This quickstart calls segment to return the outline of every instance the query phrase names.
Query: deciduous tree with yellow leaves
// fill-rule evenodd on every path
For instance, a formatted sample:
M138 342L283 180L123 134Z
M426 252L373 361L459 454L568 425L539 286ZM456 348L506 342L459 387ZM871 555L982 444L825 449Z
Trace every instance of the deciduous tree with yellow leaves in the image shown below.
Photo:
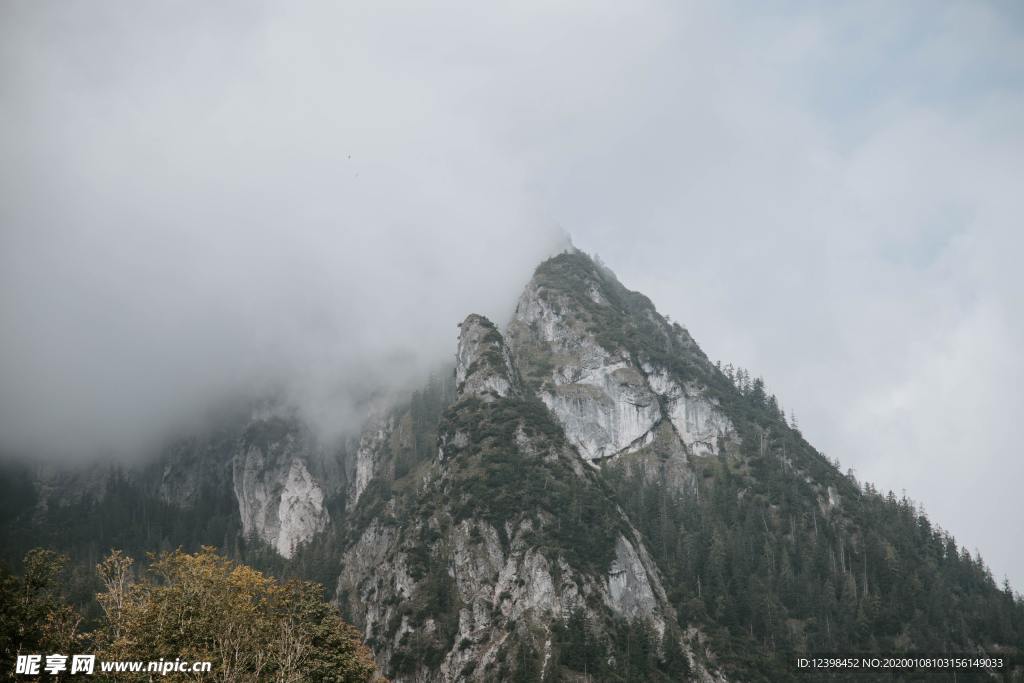
M116 551L97 566L105 588L98 598L106 617L103 627L95 633L97 653L102 659L121 660L157 659L208 660L213 663L213 674L171 674L167 680L215 680L227 682L273 681L280 683L311 681L351 683L373 680L376 670L369 650L362 644L359 631L344 622L333 607L324 600L319 584L295 580L282 582L219 555L213 548L206 547L193 555L180 550L151 557L149 568L135 579L132 559Z

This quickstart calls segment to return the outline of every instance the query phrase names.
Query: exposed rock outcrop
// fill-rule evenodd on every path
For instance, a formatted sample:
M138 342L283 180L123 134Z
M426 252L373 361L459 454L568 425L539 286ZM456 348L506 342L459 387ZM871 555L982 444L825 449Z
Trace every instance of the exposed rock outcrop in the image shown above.
M618 325L645 325L681 347L695 346L684 330L672 328L650 309L631 311L615 301L614 288L624 289L596 264L581 274L576 291L567 289L565 280L557 281L536 277L528 284L520 298L507 332L513 356L535 381L538 394L563 427L567 437L584 459L593 462L616 455L634 452L651 444L661 420L670 420L687 453L697 456L717 454L719 438L735 439L733 424L697 382L683 382L668 370L649 362L640 362L645 350L624 335L599 336L602 330L590 321L602 316ZM586 293L581 313L580 290Z
M238 504L244 534L256 536L272 546L284 557L291 557L296 547L324 529L330 520L324 505L323 489L310 473L304 458L312 451L308 437L294 424L279 418L271 420L253 423L248 429L232 462L234 491Z
M720 439L735 439L735 429L731 421L720 409L716 402L707 396L703 388L693 383L684 384L673 378L668 371L646 364L643 369L648 383L661 399L660 403L674 427L676 432L691 454L700 455L718 455Z
M355 506L371 480L380 473L381 467L385 462L384 451L395 426L394 417L385 414L377 413L369 417L361 433L355 453L349 492L349 507Z
M489 320L482 316L471 314L461 323L456 358L456 384L459 394L465 396L476 396L487 402L512 394L518 385L514 368L509 353L499 332Z

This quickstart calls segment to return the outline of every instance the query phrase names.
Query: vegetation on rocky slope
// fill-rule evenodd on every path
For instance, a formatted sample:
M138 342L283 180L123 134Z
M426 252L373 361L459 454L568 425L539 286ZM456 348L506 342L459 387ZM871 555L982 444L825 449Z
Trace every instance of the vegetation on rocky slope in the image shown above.
M797 678L792 662L798 653L845 652L995 652L1018 658L1024 651L1024 604L1005 583L999 587L979 556L970 556L949 534L936 527L913 502L859 483L815 450L786 419L761 380L710 363L685 330L660 318L647 298L625 289L607 269L580 253L564 253L541 264L534 280L551 302L558 302L570 320L581 321L605 348L667 370L679 382L698 381L735 424L739 445L711 459L689 458L693 487L686 491L668 484L666 454L618 458L601 470L633 523L643 532L682 624L696 624L706 630L724 671L745 680L783 680Z
M535 680L544 669L550 680L685 681L692 671L684 645L703 663L703 637L717 667L732 679L772 681L796 679L793 659L800 653L846 652L997 653L1011 659L1024 653L1024 603L912 502L856 481L808 444L759 380L712 364L683 328L660 317L646 296L627 290L608 270L581 253L569 252L548 260L537 269L531 285L577 331L638 366L652 365L665 370L677 383L697 385L732 422L736 438L716 456L696 457L666 446L672 427L664 421L654 442L639 452L604 461L599 471L579 461L557 420L534 392L552 372L551 359L525 344L517 361L524 391L493 401L458 395L452 376L436 377L390 415L396 428L375 454L379 467L356 504L348 504L343 486L326 498L333 525L286 560L258 540L243 538L230 477L214 472L185 507L163 502L145 478L111 470L102 487L69 500L35 488L27 471L13 468L0 473L0 519L7 542L2 552L14 564L34 544L58 548L72 556L63 585L91 631L109 617L91 597L105 589L92 569L112 546L141 560L147 551L197 550L208 543L275 576L312 578L331 588L338 585L342 557L372 525L394 531L395 546L406 559L415 591L395 601L391 619L371 635L370 644L379 652L392 644L404 621L413 627L392 650L389 674L411 677L426 669L436 671L448 654L473 643L456 642L462 605L451 574L452 552L444 540L452 529L470 519L488 523L508 552L508 531L528 522L530 544L557 566L557 560L602 581L614 556L616 537L639 531L655 563L675 616L661 637L643 620L626 621L599 604L551 624L550 666L536 636L522 624L502 623L509 636L499 662L484 675L503 680ZM500 332L490 330L478 364L503 365ZM57 618L50 632L34 632L39 643L64 636ZM18 570L27 577L42 557L37 556ZM345 608L357 597L339 593L332 596ZM471 664L458 675L482 674Z

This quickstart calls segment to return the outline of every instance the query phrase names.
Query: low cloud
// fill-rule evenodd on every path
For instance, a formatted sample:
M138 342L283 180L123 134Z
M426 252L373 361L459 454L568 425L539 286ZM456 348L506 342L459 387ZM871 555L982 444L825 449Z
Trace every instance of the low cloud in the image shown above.
M370 392L409 386L453 355L457 324L471 310L502 317L534 267L557 243L561 232L534 210L518 169L437 92L366 53L359 39L345 40L348 20L333 12L299 18L329 23L313 40L290 30L298 18L263 16L247 2L221 12L205 6L192 15L162 5L107 4L5 4L3 26L3 96L0 285L4 340L0 353L0 434L7 451L89 456L100 450L136 452L171 430L186 428L223 403L260 392L282 392L321 425L334 429L351 424L355 402Z

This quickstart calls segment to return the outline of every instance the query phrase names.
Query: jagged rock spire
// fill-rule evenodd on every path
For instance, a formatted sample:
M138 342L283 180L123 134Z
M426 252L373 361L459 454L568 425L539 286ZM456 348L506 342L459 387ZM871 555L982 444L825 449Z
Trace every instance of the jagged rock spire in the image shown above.
M471 313L461 325L456 361L456 385L460 397L475 396L489 401L516 393L518 389L516 374L502 336L495 326L486 317Z

